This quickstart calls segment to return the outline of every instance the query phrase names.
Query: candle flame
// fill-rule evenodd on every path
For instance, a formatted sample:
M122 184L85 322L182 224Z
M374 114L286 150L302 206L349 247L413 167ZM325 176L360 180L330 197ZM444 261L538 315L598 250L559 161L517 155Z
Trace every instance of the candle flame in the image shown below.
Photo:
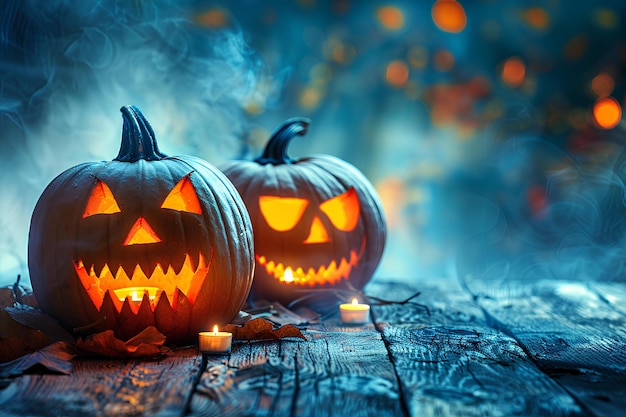
M116 297L123 303L128 297L130 301L138 303L142 301L145 294L147 294L149 299L151 303L153 303L162 290L156 287L127 287L113 290Z
M294 281L294 278L292 269L289 266L285 271L283 277L284 282L286 282L290 283Z
M216 325L215 324L213 328L213 332L216 336L218 332L218 326Z
M352 305L357 305L358 303L358 302L357 298L353 298L351 302Z

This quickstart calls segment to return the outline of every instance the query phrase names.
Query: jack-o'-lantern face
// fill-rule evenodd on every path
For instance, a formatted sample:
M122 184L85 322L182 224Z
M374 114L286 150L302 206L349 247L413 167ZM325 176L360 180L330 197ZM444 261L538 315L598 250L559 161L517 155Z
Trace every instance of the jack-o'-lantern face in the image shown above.
M324 201L317 205L311 204L312 200L308 198L271 196L260 196L258 200L259 208L266 227L263 235L267 238L257 244L257 262L271 276L283 283L313 286L318 285L333 284L349 277L352 268L357 266L366 239L361 233L353 233L359 224L360 206L356 190L352 187L347 191ZM280 253L276 253L275 241L290 242L287 249L282 244L279 249Z
M306 133L309 123L307 119L295 118L283 123L271 137L261 156L252 161L233 161L221 167L223 171L237 188L245 203L251 218L254 233L256 268L251 294L252 301L265 300L288 303L302 297L304 290L339 287L343 284L350 288L362 289L371 277L381 258L386 236L386 228L381 204L371 184L353 165L326 154L292 160L287 154L288 143L295 137Z
M121 339L131 338L148 326L154 326L173 343L187 343L197 340L197 333L213 325L229 323L239 312L251 288L254 263L252 228L245 206L237 191L224 175L207 161L191 156L167 156L160 151L150 124L135 106L125 106L121 109L124 122L120 149L117 157L110 161L88 162L69 168L51 181L40 197L32 215L29 236L29 270L34 293L42 311L58 320L66 329L96 332L111 329Z
M144 206L141 214L126 214L106 182L97 180L85 207L82 217L87 230L97 227L105 220L109 226L109 233L113 233L114 237L112 245L119 245L122 258L129 259L128 254L133 258L141 251L149 254L137 257L144 260L141 264L137 262L111 259L98 262L98 252L91 251L91 256L87 254L79 255L74 261L75 270L83 286L96 308L100 310L107 292L117 311L121 311L124 301L128 298L130 307L136 314L145 297L153 311L162 294L170 301L177 299L175 291L181 291L193 305L210 267L210 255L202 249L196 249L192 252L184 253L182 265L178 256L178 263L169 263L170 255L164 253L162 248L164 239L172 239L171 227L159 227L156 232L155 227L164 225L161 217L167 217L168 211L185 213L189 216L202 215L202 209L197 195L190 178L191 173L182 178L171 190L157 209ZM111 222L121 225L118 230L110 230ZM129 204L128 210L133 210Z

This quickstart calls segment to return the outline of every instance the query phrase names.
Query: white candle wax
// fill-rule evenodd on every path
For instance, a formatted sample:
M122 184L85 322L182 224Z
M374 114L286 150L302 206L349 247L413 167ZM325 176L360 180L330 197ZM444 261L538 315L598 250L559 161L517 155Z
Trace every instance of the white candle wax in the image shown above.
M369 321L368 319L370 307L368 304L360 304L356 298L349 304L340 304L340 318L343 323L354 324L358 324L365 323Z
M216 354L231 353L232 333L228 332L219 332L216 324L211 332L207 331L199 333L199 350L203 353Z

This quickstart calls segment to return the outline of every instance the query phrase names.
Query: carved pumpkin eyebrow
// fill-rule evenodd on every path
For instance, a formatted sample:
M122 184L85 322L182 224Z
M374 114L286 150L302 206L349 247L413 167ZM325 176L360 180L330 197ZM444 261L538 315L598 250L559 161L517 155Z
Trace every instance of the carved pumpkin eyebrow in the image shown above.
M357 194L354 188L352 187L344 193L334 197L320 204L320 210L325 213L335 228L345 232L352 231L356 226L358 222L360 211L360 206Z
M295 198L287 198L275 196L259 196L259 204L260 210L267 224L273 229L280 232L284 232L293 229L301 218L308 203L307 199Z
M121 212L116 200L113 195L109 187L102 180L98 180L92 191L83 214L83 218L99 214L111 214Z
M165 199L160 208L170 209L178 211L188 212L198 214L202 214L202 209L197 195L190 178L191 173L181 179L173 188Z

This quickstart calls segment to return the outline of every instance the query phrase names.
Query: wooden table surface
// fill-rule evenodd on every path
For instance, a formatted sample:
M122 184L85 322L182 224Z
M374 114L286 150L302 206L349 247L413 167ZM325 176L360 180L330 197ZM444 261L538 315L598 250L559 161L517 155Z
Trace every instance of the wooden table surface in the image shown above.
M367 294L397 301L421 291L415 301L427 306L429 311L414 303L372 306L370 324L354 327L343 326L336 313L317 323L307 325L305 341L294 339L269 342L237 342L230 355L202 357L195 347L180 348L157 360L76 359L71 375L32 373L0 381L0 416L324 416L618 416L626 414L626 285L616 283L550 282L519 283L503 282L460 282L450 279L405 282L373 281L366 289Z

